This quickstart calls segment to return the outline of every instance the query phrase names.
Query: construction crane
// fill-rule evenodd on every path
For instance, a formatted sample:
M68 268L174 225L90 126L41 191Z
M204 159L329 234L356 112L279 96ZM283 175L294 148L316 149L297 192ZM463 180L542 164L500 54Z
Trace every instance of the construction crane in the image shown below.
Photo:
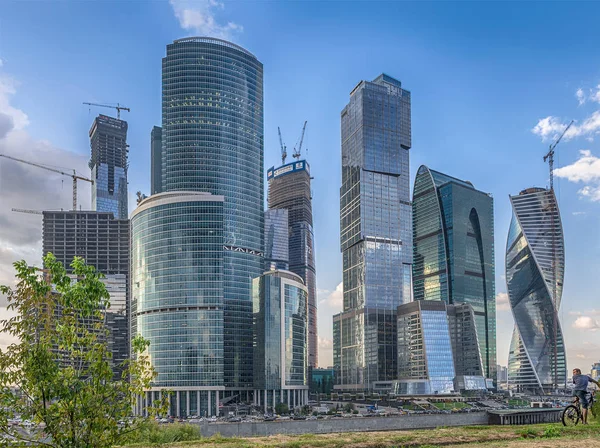
M6 155L4 154L0 154L0 157L4 157L11 160L26 164L40 168L60 174L66 176L71 177L73 182L73 210L77 210L77 180L81 180L89 182L93 185L95 181L78 175L74 169L72 174L70 174L57 169L53 168L40 164Z
M95 103L85 102L82 104L93 106L109 108L116 109L117 111L117 118L120 119L120 114L121 110L125 111L130 112L130 108L123 106L121 106L118 102L116 106L115 106L107 104L101 104Z
M287 152L286 147L283 142L281 132L279 127L278 126L279 141L280 141L282 160L282 165L286 164L285 163L285 160L287 156Z
M554 143L550 145L549 151L543 158L544 162L548 161L550 173L550 190L553 190L553 172L555 148L572 125L575 122L572 120L560 136Z
M557 275L556 248L556 224L555 220L558 213L558 204L554 204L556 209L551 211L552 256L552 270L553 274L552 289L552 300L554 309L553 316L553 331L554 335L553 348L553 385L556 392L559 386L558 381L558 320ZM548 153L543 158L544 162L548 162L550 175L550 191L554 192L553 183L554 159L555 149L574 122L573 119L554 143L550 145ZM553 201L556 201L556 196L553 194Z
M44 213L42 212L37 210L23 209L16 208L12 208L11 211L15 212L24 213L30 214L41 215Z
M305 121L303 127L301 135L299 140L299 144L297 144L297 148L295 145L293 152L293 157L297 159L299 159L301 154L301 150L304 138L306 128L307 124L307 121Z

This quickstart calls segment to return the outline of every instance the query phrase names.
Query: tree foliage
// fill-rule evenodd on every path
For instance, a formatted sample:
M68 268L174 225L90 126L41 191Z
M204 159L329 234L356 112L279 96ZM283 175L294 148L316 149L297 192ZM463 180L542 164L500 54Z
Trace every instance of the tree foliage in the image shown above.
M19 341L0 353L0 432L10 436L0 438L0 443L34 444L60 448L96 447L100 448L114 446L126 434L136 429L142 422L141 418L131 417L134 400L149 388L155 375L147 354L148 342L137 336L131 343L132 359L120 366L122 373L120 380L114 382L110 353L107 346L108 331L105 322L110 297L99 273L80 258L75 258L71 265L72 274L68 275L64 267L51 253L44 258L45 270L29 267L23 260L15 263L17 285L14 289L0 285L0 292L8 297L8 309L15 311L16 316L0 323L0 329L16 337ZM33 430L12 424L17 417L34 425ZM154 403L149 413L164 412L164 403Z

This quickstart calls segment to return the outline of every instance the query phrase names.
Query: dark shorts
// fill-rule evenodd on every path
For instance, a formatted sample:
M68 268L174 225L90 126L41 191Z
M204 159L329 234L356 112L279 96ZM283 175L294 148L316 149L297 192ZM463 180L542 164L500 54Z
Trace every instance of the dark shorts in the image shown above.
M588 409L588 407L589 403L587 398L588 392L586 391L581 390L577 390L573 392L574 396L578 397L582 408L584 409Z

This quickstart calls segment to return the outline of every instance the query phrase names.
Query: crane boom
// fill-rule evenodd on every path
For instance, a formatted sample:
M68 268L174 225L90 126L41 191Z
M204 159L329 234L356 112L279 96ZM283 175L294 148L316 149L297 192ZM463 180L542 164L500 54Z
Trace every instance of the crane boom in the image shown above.
M53 172L66 176L71 177L73 182L73 210L77 210L77 180L81 180L89 182L93 185L94 181L85 177L77 175L75 170L73 170L73 174L70 174L63 171L40 164L10 156L4 154L0 154L0 157L4 157L10 160L26 164L47 170Z
M278 127L279 141L280 141L282 160L282 165L285 164L285 160L287 156L287 153L286 148L282 140L282 136L281 134L280 127Z
M297 150L295 146L294 150L293 157L297 159L300 158L302 145L303 143L306 128L307 124L307 121L305 121L303 127Z
M130 112L130 108L123 106L121 106L118 102L116 106L105 104L94 103L88 102L83 102L83 104L93 106L109 108L116 109L117 111L117 118L120 119L120 114L121 110L125 111Z
M544 162L548 161L549 165L550 175L550 189L553 190L553 177L554 177L553 173L554 159L555 149L566 133L575 121L573 119L554 143L550 145L548 153L543 157Z
M31 214L41 215L44 213L42 212L37 210L23 209L16 208L12 208L11 211L15 212Z

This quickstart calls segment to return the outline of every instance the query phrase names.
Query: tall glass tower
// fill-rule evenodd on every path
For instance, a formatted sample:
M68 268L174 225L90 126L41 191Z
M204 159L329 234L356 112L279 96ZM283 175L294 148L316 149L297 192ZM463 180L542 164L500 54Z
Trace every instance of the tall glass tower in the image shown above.
M314 250L314 241L310 168L306 160L298 160L277 168L273 167L267 171L268 185L268 206L270 210L281 209L288 209L289 247L289 270L299 275L303 280L308 290L308 365L316 368L318 357L317 314L316 291L316 270Z
M496 328L493 199L489 194L479 191L470 183L421 166L416 174L413 197L413 283L415 300L442 301L450 305L469 304L473 310L479 345L480 359L459 371L477 372L489 379L496 380ZM465 344L472 342L465 339Z
M94 182L92 189L92 209L99 212L112 212L116 219L128 219L127 172L128 168L127 155L128 151L126 142L128 126L127 122L100 114L94 121L89 132L91 149L91 158L89 164Z
M410 92L402 88L400 81L383 74L371 82L361 81L350 94L350 102L341 113L342 167L342 185L340 191L341 248L343 255L343 312L334 317L334 362L337 372L336 384L343 389L372 389L378 383L395 380L397 376L397 348L396 315L398 305L411 301L412 244L411 207L409 191L409 150L411 146L411 107Z
M506 248L506 277L509 299L515 323L509 354L508 377L509 385L523 391L530 391L536 393L552 391L556 387L565 387L567 377L565 348L558 313L561 301L563 286L565 261L564 250L564 240L559 210L554 191L541 188L529 188L514 196L510 196L513 212Z
M223 286L224 321L223 338L223 385L230 390L253 390L252 348L252 280L263 273L264 192L263 143L263 66L254 55L239 46L220 39L200 37L191 37L177 40L167 46L167 53L162 63L162 192L185 191L206 192L224 197L223 214L224 225Z

